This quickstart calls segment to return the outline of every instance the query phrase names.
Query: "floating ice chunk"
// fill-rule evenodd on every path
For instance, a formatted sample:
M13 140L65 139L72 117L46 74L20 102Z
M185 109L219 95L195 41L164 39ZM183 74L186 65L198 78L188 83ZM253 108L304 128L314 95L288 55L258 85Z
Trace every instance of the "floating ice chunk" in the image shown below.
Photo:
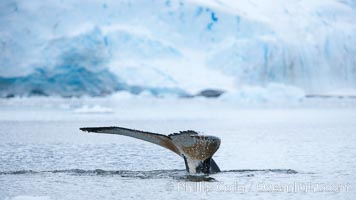
M356 96L356 89L350 88L339 88L341 89L331 91L326 93L326 95L335 96Z
M233 102L250 104L271 103L278 103L297 102L301 101L305 96L305 92L301 89L293 86L289 86L281 84L271 83L265 87L253 86L245 86L240 89L233 92L223 94L221 97L221 100L226 101Z
M128 91L118 91L120 92L116 92L111 95L110 94L110 98L114 100L118 100L131 99L135 97L136 96Z
M91 106L85 105L81 107L74 110L74 113L83 114L89 114L106 113L114 113L112 109L98 105Z

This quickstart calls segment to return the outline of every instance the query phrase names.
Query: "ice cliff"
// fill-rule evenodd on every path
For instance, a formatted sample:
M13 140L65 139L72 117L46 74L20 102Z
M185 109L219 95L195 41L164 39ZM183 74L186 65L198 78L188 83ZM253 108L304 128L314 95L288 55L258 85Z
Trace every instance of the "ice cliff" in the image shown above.
M166 94L193 94L208 88L234 92L242 88L255 87L267 87L271 84L289 85L300 88L309 94L318 94L347 88L356 89L356 3L351 0L317 0L313 1L271 0L181 0L109 0L105 1L93 0L88 1L58 0L42 1L8 0L0 2L0 96L56 95L63 96L80 96L84 95L99 96L106 95L119 90L127 90L133 93L148 91L155 95Z

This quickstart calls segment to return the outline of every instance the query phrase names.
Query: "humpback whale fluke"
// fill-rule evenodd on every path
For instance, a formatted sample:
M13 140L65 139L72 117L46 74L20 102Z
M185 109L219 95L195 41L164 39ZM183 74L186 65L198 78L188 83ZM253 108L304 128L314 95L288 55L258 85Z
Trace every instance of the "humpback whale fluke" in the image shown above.
M166 148L172 151L177 154L183 158L185 162L186 170L191 173L204 173L206 174L220 172L220 169L212 158L213 154L217 151L220 145L220 138L213 136L201 135L194 131L190 130L186 131L182 131L178 133L174 133L167 136L160 134L142 131L119 127L88 127L79 129L83 131L99 133L123 135L143 140L149 142L153 143Z

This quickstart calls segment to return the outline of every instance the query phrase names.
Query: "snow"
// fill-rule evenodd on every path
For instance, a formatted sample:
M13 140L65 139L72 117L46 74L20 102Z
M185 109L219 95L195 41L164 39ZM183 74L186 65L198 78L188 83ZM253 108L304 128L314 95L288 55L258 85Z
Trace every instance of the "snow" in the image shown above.
M306 1L219 0L162 0L142 1L124 0L116 1L110 0L105 2L94 0L88 2L69 0L53 0L45 2L39 0L27 1L8 0L0 3L0 26L5 28L0 30L0 91L2 98L11 94L11 90L18 92L14 95L27 96L29 91L42 89L51 96L78 96L89 95L94 96L111 94L118 90L127 90L135 94L147 91L157 96L193 94L205 89L216 88L227 91L232 98L247 88L261 88L261 92L268 91L271 84L279 84L288 87L298 87L307 94L343 93L344 89L355 90L356 84L356 16L354 1L324 0ZM100 86L93 91L89 89L87 84L75 85L75 90L69 90L78 77L71 75L63 85L57 80L52 83L40 81L32 75L39 69L46 72L53 73L64 68L69 68L68 73L77 68L84 68L96 76L104 71L117 77L117 82L112 81L112 75L100 76ZM12 83L24 78L28 79L24 87ZM52 90L53 85L60 85L51 93L45 91ZM90 82L84 74L78 74L86 81ZM252 89L253 94L260 89Z

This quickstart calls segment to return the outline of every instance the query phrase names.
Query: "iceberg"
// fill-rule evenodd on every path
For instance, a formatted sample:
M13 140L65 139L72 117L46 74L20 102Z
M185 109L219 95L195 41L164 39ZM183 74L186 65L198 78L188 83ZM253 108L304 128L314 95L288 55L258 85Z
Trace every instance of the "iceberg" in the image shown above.
M38 0L28 1L9 0L0 3L0 55L0 97L41 95L58 96L102 96L123 90L136 94L146 91L156 96L174 95L185 96L212 88L234 94L247 88L264 88L268 91L272 83L300 88L307 94L326 94L345 91L354 91L356 87L356 19L356 4L350 0L283 1L241 0L160 0L145 1L123 0L96 1L52 0L48 2Z
M78 97L87 95L92 96L105 96L113 93L117 91L126 90L135 94L139 94L145 90L154 95L158 96L173 93L179 95L185 94L185 91L176 87L169 87L155 85L151 87L145 84L138 85L134 83L130 85L123 80L117 75L113 74L108 67L108 62L111 57L110 48L106 36L103 36L100 29L95 28L89 32L71 37L64 37L51 40L43 49L42 54L43 58L40 64L43 67L36 67L29 75L10 77L0 77L0 97L28 96L51 96L74 97Z
M70 67L64 66L50 71L46 71L42 69L38 69L33 73L27 76L22 77L4 78L0 78L0 95L3 97L26 96L52 96L75 97L86 95L95 96L104 96L112 93L116 91L125 89L127 87L123 84L120 84L116 77L106 70L100 71L95 73L81 67Z

